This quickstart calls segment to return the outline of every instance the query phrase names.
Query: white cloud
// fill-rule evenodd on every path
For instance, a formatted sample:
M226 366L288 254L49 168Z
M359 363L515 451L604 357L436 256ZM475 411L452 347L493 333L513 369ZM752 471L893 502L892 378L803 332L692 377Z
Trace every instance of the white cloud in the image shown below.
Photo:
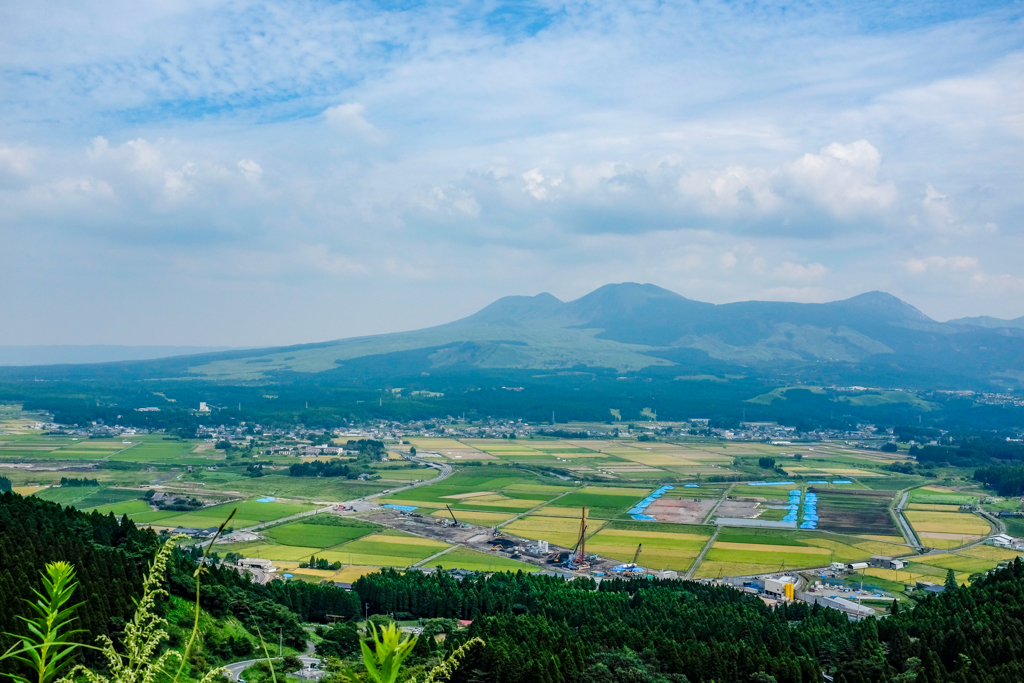
M250 183L257 183L262 178L263 170L259 164L253 160L243 159L236 164L244 179Z
M356 133L370 141L379 142L383 140L383 135L377 128L367 121L364 115L365 108L362 104L353 102L327 108L324 112L324 117L329 124L341 130Z
M700 210L710 216L763 217L817 209L823 210L835 218L844 221L879 213L893 204L897 196L896 185L880 178L881 156L878 150L865 139L850 144L832 143L816 154L809 153L791 162L772 168L734 166L721 170L702 170L686 173L679 179L678 188L683 197L696 201Z
M817 280L824 276L828 271L826 267L819 263L813 263L805 265L797 263L786 261L777 266L772 272L775 277L780 279L794 281L812 281Z
M720 259L721 264L723 267L728 269L734 267L737 263L737 257L733 253L729 252L725 252Z
M936 256L931 256L919 259L913 258L907 260L904 264L906 270L912 274L921 274L927 271L944 271L959 272L977 269L979 264L977 258L965 256L954 256L950 257Z
M32 166L31 162L35 152L31 148L25 147L11 147L0 144L0 179L3 175L20 176L27 175L31 170Z

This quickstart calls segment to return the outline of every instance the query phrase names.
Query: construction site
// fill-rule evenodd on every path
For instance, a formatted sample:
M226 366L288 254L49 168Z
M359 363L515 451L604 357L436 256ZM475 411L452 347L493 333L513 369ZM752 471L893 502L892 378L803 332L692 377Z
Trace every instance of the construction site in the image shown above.
M639 575L646 570L636 564L641 550L639 544L632 563L624 565L619 561L587 553L586 542L588 534L587 512L584 506L580 513L580 524L576 542L573 547L561 547L542 540L525 539L497 528L474 525L459 521L455 513L448 508L449 517L438 517L397 510L386 510L365 515L364 519L414 535L532 564L547 570L577 573L582 575L627 577Z

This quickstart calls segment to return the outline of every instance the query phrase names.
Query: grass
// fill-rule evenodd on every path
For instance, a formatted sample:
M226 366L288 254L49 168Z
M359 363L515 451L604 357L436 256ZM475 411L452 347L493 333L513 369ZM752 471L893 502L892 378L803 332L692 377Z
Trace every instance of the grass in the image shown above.
M972 504L976 504L978 500L979 496L955 491L942 487L933 487L929 486L920 488L913 489L908 496L908 503L945 504L951 505Z
M236 529L253 526L263 521L271 521L314 509L311 505L282 503L278 502L262 503L250 500L238 503L229 503L206 508L192 512L180 513L167 517L150 518L146 516L145 521L152 523L158 520L160 525L199 528L215 527L226 518L234 508L239 509L231 525Z
M294 522L278 527L274 527L263 532L264 536L280 544L284 545L329 548L367 535L380 528L375 525L362 524L347 526L324 525L299 522Z

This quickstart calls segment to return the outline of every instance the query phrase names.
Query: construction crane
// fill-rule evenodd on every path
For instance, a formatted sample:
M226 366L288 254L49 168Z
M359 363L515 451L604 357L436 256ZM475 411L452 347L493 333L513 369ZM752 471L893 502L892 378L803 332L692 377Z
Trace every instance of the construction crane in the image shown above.
M446 507L453 520L454 524L457 526L459 524L454 514L449 505L446 505Z
M570 557L567 567L571 569L582 569L588 567L585 545L587 525L586 514L586 507L582 506L580 533L578 539Z
M637 548L632 561L627 567L626 571L631 574L637 574L642 572L642 568L638 564L638 560L641 552L642 542Z

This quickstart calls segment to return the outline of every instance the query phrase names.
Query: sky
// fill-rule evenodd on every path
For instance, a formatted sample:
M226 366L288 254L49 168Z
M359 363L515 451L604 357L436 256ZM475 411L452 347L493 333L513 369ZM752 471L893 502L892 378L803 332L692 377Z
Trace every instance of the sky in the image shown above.
M371 2L40 0L0 6L0 344L278 345L420 328L464 317L503 295L549 293L568 301L610 282L650 282L698 300L720 303L749 299L824 302L876 289L893 293L938 320L977 315L1024 317L1024 5L1021 1L731 2Z

